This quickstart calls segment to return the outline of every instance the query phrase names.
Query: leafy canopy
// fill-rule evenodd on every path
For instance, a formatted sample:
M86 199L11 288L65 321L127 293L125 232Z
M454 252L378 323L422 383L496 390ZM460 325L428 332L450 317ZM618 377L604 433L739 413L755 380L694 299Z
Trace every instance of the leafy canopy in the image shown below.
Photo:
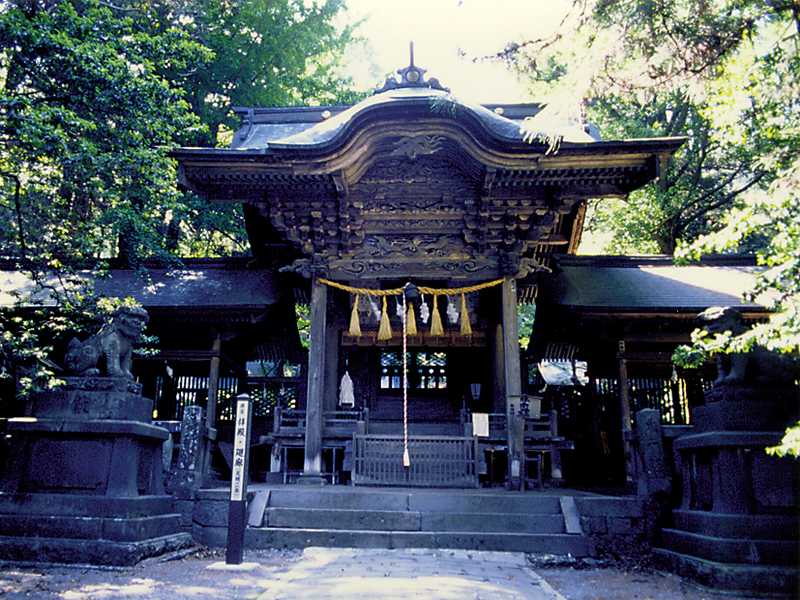
M241 207L212 205L193 195L178 190L175 166L166 154L177 145L223 145L229 143L235 122L230 105L278 105L343 101L352 97L347 81L336 74L343 51L353 40L352 29L335 24L344 6L343 0L177 0L51 0L13 0L0 4L0 214L5 225L0 230L0 259L32 273L40 285L46 285L58 300L58 310L28 308L16 314L0 314L0 376L12 376L19 366L30 385L48 385L54 374L45 359L52 346L90 316L103 313L77 278L69 284L74 269L103 269L109 259L137 268L150 258L171 264L185 257L239 254L248 252ZM58 282L43 277L44 273L56 273Z
M649 134L686 134L688 141L670 163L659 187L653 186L631 195L626 201L599 206L589 226L609 232L611 250L676 252L684 259L695 259L707 252L755 251L759 262L767 268L752 295L769 292L774 312L770 320L739 336L706 337L697 332L695 347L682 349L677 356L688 363L709 352L741 351L757 343L778 352L800 353L800 81L800 5L791 0L719 0L713 3L690 0L575 0L560 29L548 38L511 42L498 56L512 63L520 72L531 77L533 88L570 113L581 106L612 135L633 136L644 129ZM796 447L797 435L786 437L787 445Z

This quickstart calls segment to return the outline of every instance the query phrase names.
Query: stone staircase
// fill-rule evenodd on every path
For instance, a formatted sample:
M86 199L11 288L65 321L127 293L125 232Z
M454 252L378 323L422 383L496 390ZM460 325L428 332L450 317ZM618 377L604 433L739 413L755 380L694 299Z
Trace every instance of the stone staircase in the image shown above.
M341 487L310 489L296 486L259 491L251 503L250 524L246 536L246 546L252 548L282 547L297 548L312 546L378 548L440 548L547 553L580 557L591 554L593 544L581 531L573 498L542 493L517 493L468 490L383 490ZM225 528L211 525L223 521L209 508L208 496L205 509L195 512L195 537L208 545L225 545Z

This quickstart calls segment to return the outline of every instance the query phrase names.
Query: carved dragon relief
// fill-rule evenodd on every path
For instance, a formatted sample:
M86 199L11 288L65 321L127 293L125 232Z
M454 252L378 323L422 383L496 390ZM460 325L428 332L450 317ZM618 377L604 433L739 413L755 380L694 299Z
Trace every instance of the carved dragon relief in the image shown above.
M397 236L375 235L366 237L363 246L350 256L354 259L379 259L409 257L432 258L473 258L470 254L465 252L455 239L444 236L429 235L409 236Z
M485 271L497 272L497 261L484 261L476 259L474 260L446 261L420 261L388 262L368 260L340 260L332 261L329 266L331 273L360 277L379 276L390 276L394 277L407 276L417 276L440 277L478 274Z
M387 214L406 212L414 214L433 211L440 213L460 213L463 209L458 206L451 194L445 193L436 196L426 195L418 195L400 196L394 192L389 198L385 191L381 191L372 196L365 198L363 211L365 215Z
M423 136L404 137L395 144L390 156L401 156L407 158L412 161L416 160L418 156L428 155L432 155L442 150L443 144L445 140L444 136L434 135L421 135Z

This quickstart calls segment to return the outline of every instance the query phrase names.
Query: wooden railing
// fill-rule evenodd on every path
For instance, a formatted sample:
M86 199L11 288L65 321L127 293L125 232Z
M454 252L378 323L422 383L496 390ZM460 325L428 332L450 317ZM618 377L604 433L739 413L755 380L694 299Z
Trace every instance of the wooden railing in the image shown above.
M541 413L540 418L529 417L525 417L525 437L526 443L532 441L550 438L558 436L558 427L557 423L558 416L556 411L547 411ZM504 413L488 413L489 433L488 438L481 438L481 440L503 440L507 439L507 415ZM463 424L471 424L471 413L468 411L462 411L461 419Z
M394 435L355 435L354 437L354 467L352 478L354 484L361 485L440 487L457 487L461 488L478 487L478 451L476 437L435 436L409 436L410 468L403 467L403 437Z
M306 410L284 409L280 407L276 407L275 411L274 432L278 433L282 431L293 430L302 431L305 429L306 417ZM339 428L351 427L355 428L355 424L360 421L366 421L367 417L367 409L362 410L346 411L325 411L323 415L324 422L323 424L324 428L334 429Z

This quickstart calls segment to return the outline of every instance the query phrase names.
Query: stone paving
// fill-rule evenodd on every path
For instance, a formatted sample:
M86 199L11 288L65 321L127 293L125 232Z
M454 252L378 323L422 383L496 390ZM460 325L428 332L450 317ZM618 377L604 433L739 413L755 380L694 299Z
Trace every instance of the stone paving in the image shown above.
M525 555L516 553L418 550L379 550L311 548L305 551L302 560L267 582L261 598L289 598L322 600L363 596L382 599L435 598L446 600L482 599L513 600L529 598L540 600L562 600L562 596L526 565Z
M251 571L221 571L208 568L222 557L222 553L215 551L168 562L152 559L131 568L109 569L0 565L0 597L10 599L33 598L68 600L138 599L163 598L171 600L236 599L280 600L376 599L487 600L595 600L628 599L653 600L718 600L725 597L697 588L675 576L651 572L630 573L620 569L531 568L524 554L514 553L411 549L400 550L309 548L305 550L268 550L247 552L244 559L258 564Z

